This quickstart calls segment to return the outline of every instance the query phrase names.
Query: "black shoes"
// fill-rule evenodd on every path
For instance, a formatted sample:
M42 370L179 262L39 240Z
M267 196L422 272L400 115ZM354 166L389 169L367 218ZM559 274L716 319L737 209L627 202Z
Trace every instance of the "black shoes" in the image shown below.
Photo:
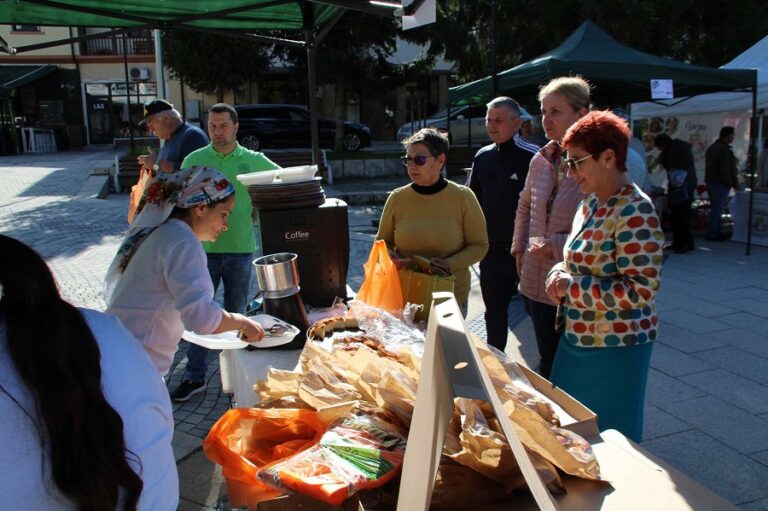
M181 385L170 394L172 401L179 402L184 402L194 395L206 391L206 382L204 381L195 382L188 380L184 380Z

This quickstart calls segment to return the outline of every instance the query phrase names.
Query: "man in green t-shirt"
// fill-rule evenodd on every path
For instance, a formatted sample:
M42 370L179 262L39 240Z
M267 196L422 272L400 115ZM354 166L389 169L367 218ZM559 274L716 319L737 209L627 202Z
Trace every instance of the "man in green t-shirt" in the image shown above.
M249 150L239 145L235 137L239 126L237 112L230 104L217 103L208 110L208 133L212 143L189 154L182 163L182 168L193 166L208 166L217 169L231 181L235 188L235 205L228 219L228 225L215 242L202 242L208 258L208 267L215 291L221 281L224 286L224 309L231 312L243 313L247 304L254 254L256 247L252 214L252 204L246 187L235 178L239 175L279 168L276 164L260 153ZM170 394L173 401L186 401L190 396L204 391L206 387L205 376L207 369L206 357L209 349L190 343L187 353L188 360L182 384Z

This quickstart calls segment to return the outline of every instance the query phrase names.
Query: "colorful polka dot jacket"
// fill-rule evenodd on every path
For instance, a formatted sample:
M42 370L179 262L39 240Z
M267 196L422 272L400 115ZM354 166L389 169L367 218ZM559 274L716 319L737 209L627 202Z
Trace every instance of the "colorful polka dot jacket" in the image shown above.
M622 186L617 193L601 204L596 194L589 195L581 204L574 219L573 228L564 248L564 261L554 266L549 275L564 270L570 275L562 310L565 321L564 337L567 342L584 347L623 347L649 342L657 339L657 322L655 296L659 289L664 235L650 199L633 184Z

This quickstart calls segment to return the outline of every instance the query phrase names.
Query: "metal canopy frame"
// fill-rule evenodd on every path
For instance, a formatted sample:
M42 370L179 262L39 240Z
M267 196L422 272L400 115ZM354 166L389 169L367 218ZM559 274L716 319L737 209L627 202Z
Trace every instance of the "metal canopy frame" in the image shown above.
M316 73L315 62L316 48L347 10L352 10L380 16L400 16L403 10L397 8L397 4L388 7L357 0L274 0L267 2L255 3L203 13L183 15L167 20L160 20L145 16L139 16L121 11L65 4L51 0L23 0L27 3L58 9L102 16L137 23L133 25L95 34L80 36L15 48L3 41L0 45L0 50L10 54L14 54L63 45L106 35L115 35L138 29L169 29L174 28L216 34L296 47L304 47L307 53L308 105L310 112L312 158L314 165L320 161L317 105L314 99L316 87ZM227 15L262 9L285 4L298 4L302 12L304 37L302 41L261 35L252 33L225 31L188 25L192 21L220 18ZM313 4L338 7L339 11L318 30L315 24ZM29 20L17 19L16 22L23 23ZM415 4L420 5L423 0L416 0Z

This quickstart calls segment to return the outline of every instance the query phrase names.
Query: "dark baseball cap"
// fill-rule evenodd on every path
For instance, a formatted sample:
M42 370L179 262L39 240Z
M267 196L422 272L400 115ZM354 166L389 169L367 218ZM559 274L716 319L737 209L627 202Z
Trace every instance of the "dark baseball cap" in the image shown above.
M165 111L173 110L174 106L170 103L163 99L156 99L148 101L144 105L144 119L138 123L142 125L146 122L148 118L158 113Z

